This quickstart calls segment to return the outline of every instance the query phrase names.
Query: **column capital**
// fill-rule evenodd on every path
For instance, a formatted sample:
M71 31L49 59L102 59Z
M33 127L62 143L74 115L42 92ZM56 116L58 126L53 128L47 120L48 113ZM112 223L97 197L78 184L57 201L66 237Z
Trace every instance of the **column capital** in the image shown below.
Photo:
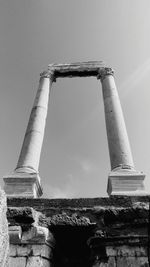
M114 75L114 70L112 68L106 67L107 68L99 69L97 77L98 80L99 78L102 82L104 80L106 76L110 75Z
M54 70L45 70L47 71L42 71L44 72L40 73L40 77L43 78L50 78L51 82L56 82L56 79Z

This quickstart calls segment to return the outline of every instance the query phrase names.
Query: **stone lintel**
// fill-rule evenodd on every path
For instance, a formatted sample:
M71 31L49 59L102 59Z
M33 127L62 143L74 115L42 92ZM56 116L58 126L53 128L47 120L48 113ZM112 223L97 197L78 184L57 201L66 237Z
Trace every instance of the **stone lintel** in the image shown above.
M38 173L31 173L15 172L11 174L3 177L4 183L4 190L7 196L7 197L11 197L22 198L22 197L35 198L40 197L42 194L42 189L40 181L40 177L39 177Z
M112 69L107 67L106 67L105 63L104 63L101 61L91 61L87 62L80 62L68 64L51 64L48 66L48 70L47 73L53 73L54 77L55 75L55 80L56 78L73 77L87 77L94 76L99 77L101 71L103 72L105 68L108 69Z
M117 169L113 171L111 171L110 175L109 173L107 191L109 196L112 195L123 195L127 196L142 195L148 195L148 194L145 190L144 184L145 174L141 172L136 171L131 169L124 169L118 168L118 171Z

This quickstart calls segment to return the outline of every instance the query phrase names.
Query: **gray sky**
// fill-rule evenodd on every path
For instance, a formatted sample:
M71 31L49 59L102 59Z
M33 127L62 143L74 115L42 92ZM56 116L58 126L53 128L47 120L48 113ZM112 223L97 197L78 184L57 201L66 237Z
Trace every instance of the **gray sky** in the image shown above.
M64 63L93 60L103 60L115 69L115 78L123 109L136 169L146 173L146 189L150 193L150 78L150 0L144 0L67 0L0 0L0 7L0 123L1 127L0 150L0 176L11 173L16 166L30 113L38 85L39 73L46 69L49 63ZM93 78L77 78L75 79L61 79L54 84L50 98L46 129L40 164L40 175L44 189L44 197L89 197L106 196L107 179L110 169L101 88L100 82Z

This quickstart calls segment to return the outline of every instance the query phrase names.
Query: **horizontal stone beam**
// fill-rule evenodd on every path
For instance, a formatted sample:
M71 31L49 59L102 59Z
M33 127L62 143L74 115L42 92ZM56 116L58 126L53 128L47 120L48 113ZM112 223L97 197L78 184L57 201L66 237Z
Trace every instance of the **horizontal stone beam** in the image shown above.
M56 78L71 77L82 77L95 76L99 75L99 71L104 69L106 66L104 62L100 61L87 61L89 62L84 62L78 63L80 62L68 64L50 64L48 67L48 71L49 73L53 73L55 80Z
M131 197L127 196L111 196L110 198L106 197L100 198L88 198L68 199L41 199L43 198L36 199L20 198L22 199L16 198L11 198L7 197L7 203L8 207L31 207L34 209L43 213L47 212L49 208L51 209L52 207L58 209L58 208L62 209L67 208L87 208L100 207L108 209L116 207L121 208L121 207L126 208L131 207L137 203L141 203L142 202L147 204L145 205L149 205L150 197L148 196L135 196Z

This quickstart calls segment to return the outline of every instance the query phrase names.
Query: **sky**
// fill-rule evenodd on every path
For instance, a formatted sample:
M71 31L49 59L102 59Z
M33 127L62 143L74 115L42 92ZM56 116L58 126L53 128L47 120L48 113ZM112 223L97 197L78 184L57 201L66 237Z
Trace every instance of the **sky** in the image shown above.
M115 70L115 79L123 110L136 170L143 171L146 175L145 183L146 191L150 194L150 55L150 0L144 0L66 0L0 0L0 124L1 128L0 149L0 184L3 184L2 177L13 172L16 166L28 121L38 86L40 72L47 69L48 64L55 63L65 63L96 60L102 60ZM102 197L107 195L106 189L110 165L106 133L101 85L99 80L88 78L59 79L53 86L50 97L46 128L39 169L41 180L44 190L43 197L54 198Z

